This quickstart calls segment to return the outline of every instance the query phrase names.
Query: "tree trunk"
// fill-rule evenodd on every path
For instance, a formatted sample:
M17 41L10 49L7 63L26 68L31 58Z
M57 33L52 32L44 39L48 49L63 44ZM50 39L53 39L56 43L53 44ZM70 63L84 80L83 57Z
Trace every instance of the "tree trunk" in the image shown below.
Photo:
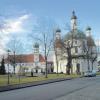
M89 72L90 70L89 59L89 57L87 57L88 69Z
M45 78L47 78L47 53L46 42L45 44L45 67L46 65L45 72Z
M57 76L58 74L58 58L57 51L55 51L56 59L57 71Z
M14 75L15 73L15 66L14 64L13 69Z
M92 62L92 71L93 69L93 63L95 62Z
M67 53L68 55L67 62L68 60L67 64L66 68L67 66L66 70L66 74L70 75L72 64L72 57L71 52L71 48L67 48Z
M48 75L47 77L48 72L46 71L48 71L47 66L47 56L46 59L46 69L45 76L47 79Z
M13 65L14 69L14 75L15 73L15 50L14 53L14 67Z

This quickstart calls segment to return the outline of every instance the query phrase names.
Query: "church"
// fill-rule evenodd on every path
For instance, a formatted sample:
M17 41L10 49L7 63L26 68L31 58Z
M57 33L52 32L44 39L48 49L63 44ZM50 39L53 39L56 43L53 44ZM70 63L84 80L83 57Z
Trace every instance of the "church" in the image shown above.
M31 72L39 74L41 74L45 73L46 67L45 63L45 59L43 55L41 53L40 55L39 48L39 44L37 43L35 43L33 47L34 47L34 53L32 54L25 54L15 55L15 57L14 59L14 55L9 55L9 62L7 57L5 60L5 64L6 72L8 72L8 62L9 64L9 71L10 73L14 73L14 70L16 74L17 73L22 73L23 74L24 73ZM47 69L48 73L52 73L53 71L53 62L52 61L48 61L47 64L48 65ZM15 69L14 68L13 63L15 59Z
M85 31L86 32L84 32L79 29L78 30L77 20L77 16L76 16L74 11L72 12L71 21L70 30L67 34L62 37L61 34L61 30L58 28L56 29L55 34L54 51L55 51L53 56L54 66L54 72L59 73L67 73L68 66L67 63L68 65L68 60L71 59L72 61L70 62L71 66L70 74L71 73L76 74L74 73L80 74L84 74L84 72L89 71L96 70L97 64L97 59L96 61L97 56L97 52L96 45L93 39L91 31L91 27L88 26ZM70 50L68 53L68 48L70 48Z

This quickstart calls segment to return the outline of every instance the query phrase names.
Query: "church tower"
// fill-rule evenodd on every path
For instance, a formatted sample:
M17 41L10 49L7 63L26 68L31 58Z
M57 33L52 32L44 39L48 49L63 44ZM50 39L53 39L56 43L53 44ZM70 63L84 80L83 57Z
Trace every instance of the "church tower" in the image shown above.
M56 38L57 40L61 39L61 30L58 28L56 31Z
M74 11L72 12L71 23L71 30L76 30L77 28L77 16L76 16Z
M55 48L59 53L59 51L61 48L62 47L61 42L61 31L58 27L58 29L56 29L55 36Z
M88 26L86 29L86 36L91 36L91 27Z
M58 73L60 69L60 62L59 62L61 58L61 50L62 46L61 41L61 31L58 27L55 32L55 37L54 50L55 51L54 54L54 63L55 69L54 67L54 72Z
M34 62L37 63L39 62L39 44L37 43L35 43L34 48Z

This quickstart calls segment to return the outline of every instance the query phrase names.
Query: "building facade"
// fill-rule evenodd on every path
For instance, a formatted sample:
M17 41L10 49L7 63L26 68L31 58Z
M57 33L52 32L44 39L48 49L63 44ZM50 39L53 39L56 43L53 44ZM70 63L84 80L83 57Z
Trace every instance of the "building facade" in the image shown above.
M13 66L14 68L13 64L14 60L15 60L15 73L23 73L27 72L40 73L44 73L45 74L46 67L45 63L45 59L43 55L41 53L40 55L39 48L39 44L37 43L35 43L34 48L34 53L32 54L27 54L15 55L15 59L14 58L14 55L9 55L9 62L7 57L7 59L5 59L5 62L6 72L8 72L8 62L9 64L9 72L13 73L14 71L14 70ZM48 73L52 73L53 71L53 62L49 61L48 64L48 68L47 69Z
M78 29L77 24L77 16L76 16L74 11L73 11L71 19L71 30L63 37L61 37L61 30L58 28L55 33L55 43L53 44L55 44L54 48L55 46L54 52L55 50L54 55L54 72L62 73L66 73L67 71L68 65L67 67L68 61L68 60L70 61L69 59L73 60L71 62L71 68L70 72L73 73L81 74L87 71L96 70L97 62L96 60L97 56L96 46L91 33L91 28L89 27L87 27L85 32L82 31Z

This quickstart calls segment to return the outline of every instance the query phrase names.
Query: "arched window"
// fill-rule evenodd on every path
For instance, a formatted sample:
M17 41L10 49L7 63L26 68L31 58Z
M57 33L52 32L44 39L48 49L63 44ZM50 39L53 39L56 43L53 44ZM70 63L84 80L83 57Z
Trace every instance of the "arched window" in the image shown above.
M78 53L78 49L79 48L75 47L75 53Z

